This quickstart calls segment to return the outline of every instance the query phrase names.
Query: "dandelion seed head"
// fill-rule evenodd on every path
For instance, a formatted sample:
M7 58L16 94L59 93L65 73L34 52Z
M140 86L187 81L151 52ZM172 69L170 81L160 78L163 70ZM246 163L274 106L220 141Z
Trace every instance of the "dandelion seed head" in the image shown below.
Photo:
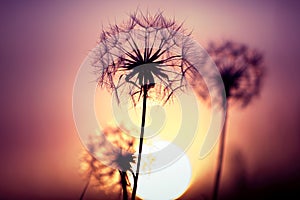
M124 22L120 25L111 25L107 30L103 30L100 37L100 41L94 51L93 65L98 76L98 80L99 86L104 87L115 93L119 102L124 95L126 98L131 97L134 102L138 101L143 87L148 85L148 89L155 90L161 100L168 101L175 91L182 92L188 87L189 82L192 78L194 73L198 73L201 64L201 60L193 58L200 56L195 54L195 45L190 37L190 33L183 28L183 24L179 24L173 19L168 19L164 17L162 11L152 15L148 13L137 12L130 15L129 20Z
M88 145L89 151L84 151L80 157L80 173L84 178L88 179L90 178L91 185L95 188L105 191L112 191L116 192L121 191L121 185L120 183L121 179L119 174L121 171L126 172L131 170L131 164L135 162L134 152L135 152L136 143L135 139L125 134L123 129L111 127L108 127L103 130L103 134L94 135L90 137L90 141ZM109 141L112 144L117 148L112 149L105 143ZM100 158L104 160L98 159ZM129 187L129 181L128 184Z
M262 80L265 73L265 68L263 60L263 55L255 49L251 49L244 44L237 43L232 41L224 41L226 42L218 43L212 42L208 44L207 51L214 61L220 72L224 85L226 96L228 100L235 103L239 103L243 107L247 106L251 102L252 98L259 95L261 88Z

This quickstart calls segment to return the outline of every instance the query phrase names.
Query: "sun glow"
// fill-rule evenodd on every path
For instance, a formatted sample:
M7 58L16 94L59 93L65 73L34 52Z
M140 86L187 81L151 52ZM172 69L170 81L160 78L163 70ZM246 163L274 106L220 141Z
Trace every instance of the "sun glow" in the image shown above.
M188 110L183 117L182 110L186 109L175 95L171 102L163 106L158 102L151 99L147 99L146 127L144 144L143 147L143 155L150 148L161 148L156 142L162 140L177 146L181 151L185 152L182 159L187 158L191 172L188 185L183 191L190 187L192 188L194 183L201 178L205 178L206 174L211 168L211 159L200 159L199 153L204 140L210 126L218 126L218 124L211 124L212 113L210 108L207 108L202 102L198 101L196 105L188 101L183 102L188 105L189 109L194 109L198 106L199 113L197 124L197 130L190 129L190 119L192 115L192 111ZM131 107L128 104L127 114L125 113L122 121L116 119L116 115L112 112L113 108L111 95L104 90L97 88L97 92L95 94L95 108L96 114L100 127L111 126L126 126L130 125L133 127L127 127L125 128L131 132L129 134L139 139L141 115L142 110L140 101L135 107ZM155 158L152 157L142 163L141 168L151 167L151 162L155 162ZM183 134L178 141L179 130L182 126L183 120L185 120L188 118L187 122L188 124L180 134ZM193 131L196 131L194 138L189 138L191 140L188 146L184 146L189 133L193 133ZM164 175L159 172L158 173L161 178L160 183L163 183ZM176 181L164 182L167 185ZM148 128L152 126L154 134L152 134L151 129ZM138 191L140 186L140 177L139 179ZM178 169L175 174L179 176L178 171ZM155 179L155 174L151 176ZM166 171L162 173L169 174ZM169 171L172 172L172 167ZM172 190L177 191L177 188ZM146 189L149 186L145 186ZM154 192L158 192L155 189ZM121 115L124 114L120 112Z
M150 200L158 200L156 199L164 200L177 199L186 191L190 184L192 172L191 166L187 155L183 153L181 149L176 146L175 145L165 141L156 141L155 145L145 144L143 147L143 152L149 156L141 162L141 171L150 171L150 172L139 175L137 194L140 198ZM156 158L153 153L157 152L163 149L168 145L171 146L170 150L174 153L175 151L183 155L174 162L166 166L159 170L152 172L151 169L151 165L157 164L161 158ZM131 176L130 179L131 185L133 185L133 180Z

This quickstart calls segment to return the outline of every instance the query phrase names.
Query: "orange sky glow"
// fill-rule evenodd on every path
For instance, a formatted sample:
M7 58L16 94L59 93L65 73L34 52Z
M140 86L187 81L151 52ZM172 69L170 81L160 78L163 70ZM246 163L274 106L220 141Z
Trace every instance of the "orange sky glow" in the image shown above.
M74 123L72 109L72 98L73 86L78 69L89 52L95 47L101 28L111 23L120 22L127 19L129 13L135 11L137 7L154 13L158 10L163 10L166 17L176 18L179 22L184 21L184 25L188 30L192 30L192 36L204 46L210 40L232 39L258 49L264 52L267 74L260 97L255 99L247 108L242 110L232 106L229 111L228 134L223 178L222 182L224 195L230 195L237 187L238 183L233 178L246 174L248 186L256 191L261 187L270 187L277 183L290 184L300 180L299 172L300 166L299 154L300 128L298 123L300 107L299 83L299 40L300 30L296 21L299 17L299 3L280 3L276 1L254 1L243 3L234 0L213 2L188 0L184 1L130 1L122 4L117 1L63 1L59 2L33 1L0 2L0 16L3 26L0 34L1 78L1 137L0 154L2 158L0 174L2 180L0 184L0 198L39 199L78 199L85 183L79 173L79 156L83 148ZM209 121L206 117L200 124L199 134L187 152L193 169L192 181L188 190L181 199L189 199L211 195L217 151L215 147L205 159L199 159L198 155ZM169 132L176 132L177 127L172 124L178 114L180 106L175 104L172 108L169 104L164 134L160 137L166 140L173 140ZM96 105L97 115L100 121L113 117L100 105ZM209 110L200 103L201 116L209 116ZM100 192L90 190L89 198L104 195ZM95 98L101 101L110 101L99 92ZM134 122L136 113L132 112L132 119Z

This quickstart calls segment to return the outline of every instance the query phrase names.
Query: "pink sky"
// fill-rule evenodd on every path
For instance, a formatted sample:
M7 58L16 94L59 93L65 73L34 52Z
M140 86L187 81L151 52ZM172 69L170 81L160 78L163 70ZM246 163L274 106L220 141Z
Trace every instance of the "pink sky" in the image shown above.
M184 20L186 27L193 30L193 35L199 42L204 44L209 40L231 39L235 41L245 43L264 52L267 68L267 75L260 98L256 99L248 108L242 111L231 109L228 141L229 153L235 149L241 150L246 159L247 171L249 184L259 187L279 182L287 183L299 177L300 128L298 123L300 115L299 73L300 29L297 21L300 16L298 3L288 3L273 1L254 1L243 3L234 0L214 2L186 0L188 1L129 1L125 3L114 1L54 1L28 1L0 2L1 30L0 34L1 94L1 138L0 142L1 168L0 197L13 197L39 199L53 198L60 199L78 199L84 183L77 174L78 164L78 156L82 147L76 131L72 116L72 89L77 70L88 53L95 45L102 26L121 21L138 7L154 12L159 9L164 11L165 16L175 17L180 21Z

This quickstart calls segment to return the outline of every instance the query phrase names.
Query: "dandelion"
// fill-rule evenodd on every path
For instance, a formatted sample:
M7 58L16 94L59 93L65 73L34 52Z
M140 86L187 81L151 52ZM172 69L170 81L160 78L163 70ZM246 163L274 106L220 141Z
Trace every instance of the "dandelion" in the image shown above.
M161 12L154 15L146 14L136 12L130 16L128 21L120 25L111 25L107 30L103 30L101 34L99 43L94 52L94 66L98 75L98 82L100 87L104 87L113 92L120 104L124 98L131 98L134 105L142 99L142 117L139 147L136 172L134 178L134 183L132 199L135 199L140 166L143 143L147 100L150 97L155 98L161 101L165 104L171 99L175 92L184 92L190 81L198 72L199 65L201 61L197 60L195 54L195 46L190 38L190 34L183 29L182 24L178 24L175 20L166 19Z
M89 185L91 185L104 191L108 190L117 192L118 191L122 191L123 200L127 200L128 198L129 187L130 185L128 178L128 172L133 173L131 168L131 164L135 162L134 159L135 159L134 155L135 141L132 137L126 136L123 131L119 128L113 128L109 127L103 130L103 134L95 135L89 139L88 150L83 153L81 157L81 173L87 178L87 182L81 195L80 199L84 199L83 198ZM89 152L93 152L96 156L100 154L108 160L110 160L109 166L107 163L103 163L97 159ZM110 148L111 146L106 145L107 141L119 148Z
M246 107L251 101L253 97L258 96L260 92L262 78L264 74L263 59L263 55L256 50L249 49L246 45L237 43L230 41L228 41L218 45L214 43L210 43L207 49L208 53L212 57L220 71L221 76L224 84L227 100L233 103L240 103L241 107Z
M265 71L263 63L263 58L262 54L255 50L250 49L250 48L243 44L236 43L231 41L226 41L226 42L219 44L212 42L208 45L207 50L209 54L213 59L220 72L223 82L225 90L227 100L225 104L227 111L229 104L238 104L243 108L247 106L251 101L254 97L259 95L261 88L261 82ZM218 193L220 182L225 145L226 126L228 117L228 112L227 112L222 133L221 134L217 170L214 187L213 194L213 199L216 200L218 197Z

